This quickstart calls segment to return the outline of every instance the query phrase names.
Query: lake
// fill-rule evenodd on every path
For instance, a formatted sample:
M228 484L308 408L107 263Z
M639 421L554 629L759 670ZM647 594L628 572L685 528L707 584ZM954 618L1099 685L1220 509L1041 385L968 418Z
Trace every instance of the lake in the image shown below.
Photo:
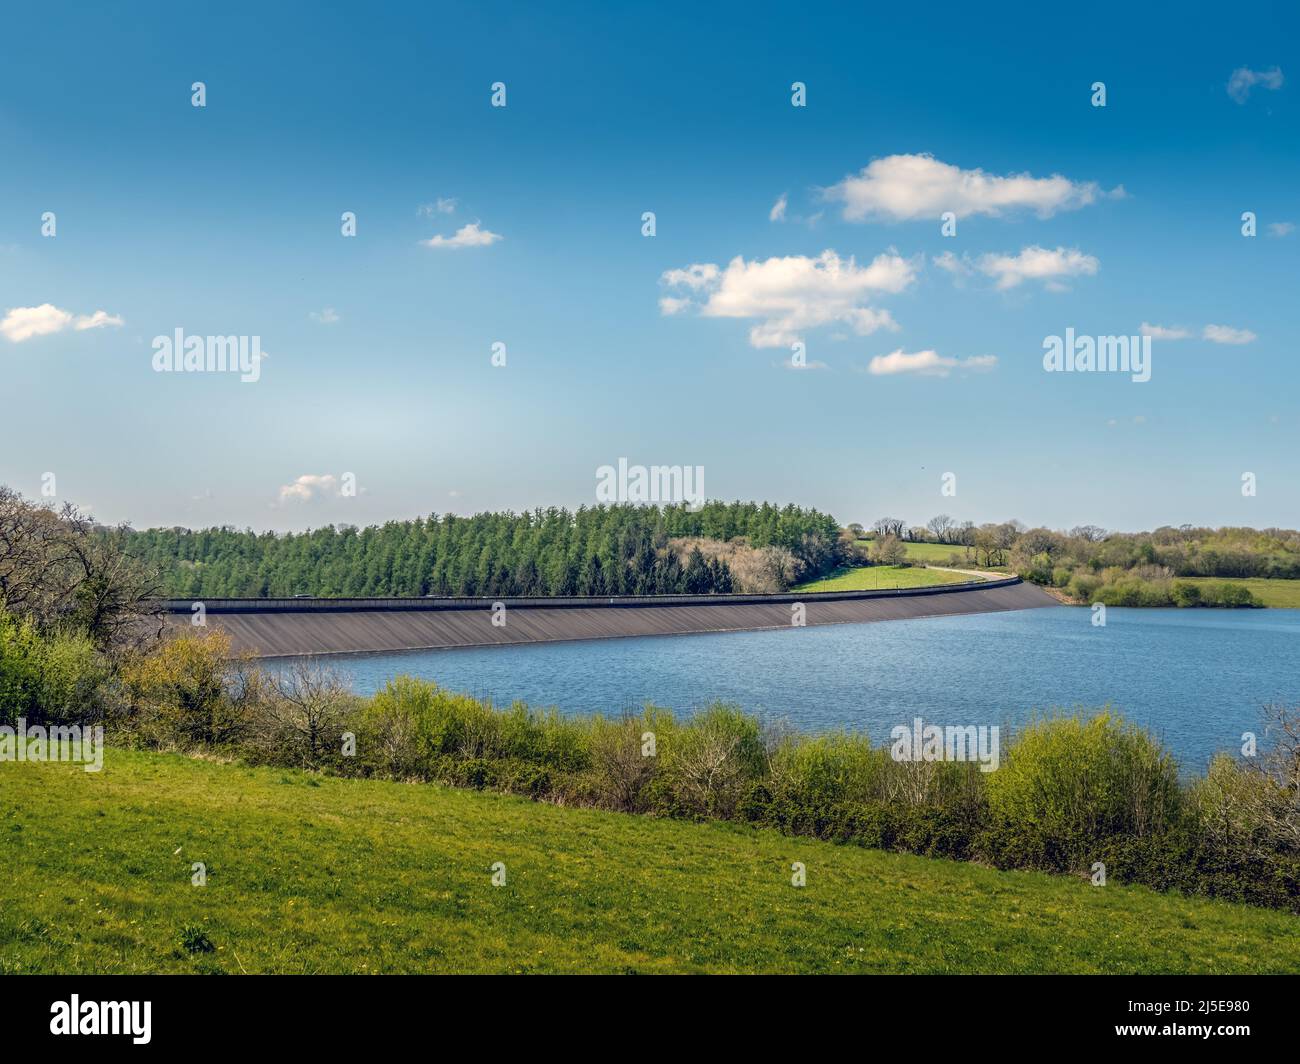
M1015 612L762 631L359 655L328 659L363 693L371 693L394 675L406 673L506 705L516 699L573 713L616 712L651 702L684 713L720 699L811 732L844 727L865 732L880 744L893 726L921 717L929 724L1000 724L1005 729L1049 708L1110 704L1163 739L1187 770L1200 770L1217 749L1239 749L1243 731L1262 732L1260 706L1268 701L1300 702L1300 610L1108 609L1106 627L1094 627L1088 609L1060 607Z

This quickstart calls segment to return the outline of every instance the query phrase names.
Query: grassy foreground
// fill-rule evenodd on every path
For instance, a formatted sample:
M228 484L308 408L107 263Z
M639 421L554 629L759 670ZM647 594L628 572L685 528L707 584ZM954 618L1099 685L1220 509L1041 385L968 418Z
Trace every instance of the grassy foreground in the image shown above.
M1300 972L1297 918L1283 913L1057 877L864 850L719 823L699 824L547 805L490 793L327 777L110 749L99 775L65 764L0 763L0 973L37 972L1052 972ZM193 861L207 864L207 886L190 885ZM790 885L794 861L806 864L807 887ZM492 864L505 863L506 885L492 886Z
M917 567L889 566L880 565L838 569L828 577L804 583L791 588L794 593L908 588L932 586L942 584L966 582L977 578L958 573Z

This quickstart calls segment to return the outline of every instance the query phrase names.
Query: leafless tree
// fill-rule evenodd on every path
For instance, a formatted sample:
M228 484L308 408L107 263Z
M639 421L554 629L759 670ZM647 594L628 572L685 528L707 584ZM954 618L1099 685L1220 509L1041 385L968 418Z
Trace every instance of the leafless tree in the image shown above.
M1079 538L1089 542L1101 542L1107 535L1107 530L1095 525L1080 525L1072 528L1068 534L1072 537Z
M267 737L281 749L290 751L307 767L317 765L327 753L338 749L345 721L355 699L348 684L334 669L323 666L313 658L298 658L271 679L271 691L263 706Z
M931 519L926 526L935 537L936 541L940 543L949 543L955 526L954 520L948 514L939 514Z
M1272 801L1264 808L1264 821L1269 831L1291 851L1300 851L1300 707L1276 703L1265 706L1266 740L1271 743L1262 757L1259 769L1271 780L1275 788Z
M159 634L161 583L156 573L125 551L126 528L111 529L100 525L68 503L60 511L30 503L8 488L0 487L0 602L9 612L28 617L43 627L67 622L84 629L100 648L117 650Z

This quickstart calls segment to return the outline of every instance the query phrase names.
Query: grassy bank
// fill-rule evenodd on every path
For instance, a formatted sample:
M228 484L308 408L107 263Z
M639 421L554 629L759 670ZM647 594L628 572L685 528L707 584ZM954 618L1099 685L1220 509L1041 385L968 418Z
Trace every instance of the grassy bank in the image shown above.
M250 768L111 748L99 775L64 764L0 764L0 972L699 972L1279 972L1300 970L1300 940L1293 915L1088 881L885 853L727 824L700 824L557 806L489 793L326 777L281 768ZM191 886L191 862L207 864L207 886ZM791 886L791 863L806 865L807 887ZM493 887L491 866L506 866L506 885Z
M800 584L790 589L793 593L811 593L835 591L913 588L965 582L976 578L957 573L918 567L877 565L837 569L828 577Z

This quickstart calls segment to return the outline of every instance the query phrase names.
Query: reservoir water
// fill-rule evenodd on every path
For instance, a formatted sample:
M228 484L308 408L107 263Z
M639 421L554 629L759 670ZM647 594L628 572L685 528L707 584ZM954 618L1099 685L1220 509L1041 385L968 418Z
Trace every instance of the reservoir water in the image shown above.
M1105 627L1093 627L1090 609L1059 607L1016 612L765 631L360 655L327 659L365 694L402 672L506 705L516 699L573 713L614 713L651 702L684 714L717 700L812 731L842 727L865 732L879 744L894 726L920 716L928 723L1013 726L1051 708L1098 707L1108 703L1161 738L1188 771L1199 771L1216 750L1239 750L1244 731L1262 732L1261 705L1274 700L1300 704L1300 610L1108 609Z

